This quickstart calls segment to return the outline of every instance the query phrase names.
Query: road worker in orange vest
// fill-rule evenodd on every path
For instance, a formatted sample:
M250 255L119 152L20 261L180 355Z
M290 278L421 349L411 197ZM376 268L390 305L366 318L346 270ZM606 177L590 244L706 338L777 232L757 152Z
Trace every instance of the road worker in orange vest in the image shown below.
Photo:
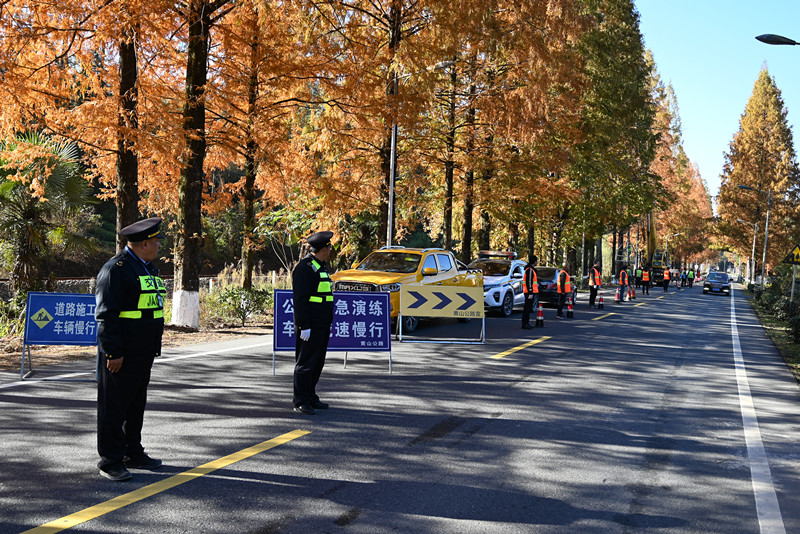
M572 296L572 291L569 273L568 272L568 268L569 264L565 263L558 275L557 288L557 292L559 297L556 318L564 319L563 310L567 298Z
M596 306L595 302L598 291L602 283L600 262L598 259L590 270L589 276L590 296L589 302L590 308L595 308Z
M670 272L669 268L665 268L663 272L663 289L665 292L668 291L668 287L670 282Z
M650 265L646 265L642 272L642 290L643 294L649 295L649 291L651 284L652 273Z
M627 292L629 284L629 276L627 268L627 265L622 265L621 270L619 274L620 298L620 303L625 302L625 299Z
M534 266L538 259L535 255L531 255L528 262L525 267L523 282L523 290L525 297L522 318L522 329L531 329L534 327L530 323L530 318L531 312L537 308L538 302L538 280L536 271Z

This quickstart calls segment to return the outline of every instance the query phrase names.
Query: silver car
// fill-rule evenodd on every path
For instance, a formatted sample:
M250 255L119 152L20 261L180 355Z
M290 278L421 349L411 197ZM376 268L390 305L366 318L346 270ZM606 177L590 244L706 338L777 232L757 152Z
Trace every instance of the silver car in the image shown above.
M526 262L520 260L489 257L485 257L474 260L467 266L471 269L481 269L483 272L485 308L498 312L503 316L507 317L512 314L514 307L523 306L524 302L523 279Z

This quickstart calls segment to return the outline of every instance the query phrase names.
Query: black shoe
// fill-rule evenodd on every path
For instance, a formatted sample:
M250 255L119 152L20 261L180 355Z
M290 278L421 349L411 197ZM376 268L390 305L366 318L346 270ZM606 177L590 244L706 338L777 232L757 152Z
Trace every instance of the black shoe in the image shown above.
M314 409L310 403L307 402L293 408L295 412L302 413L308 415L313 415L316 413Z
M524 324L526 325L522 325L522 329L533 329L533 326L529 324Z
M312 401L311 406L316 410L324 410L329 408L329 404L321 401L322 400L317 400L313 402Z
M100 474L104 477L110 480L118 482L130 480L132 477L131 473L123 466L119 466L117 467L112 467L104 469L102 467L100 470Z
M142 452L142 455L131 458L132 457L125 457L123 461L126 467L130 469L136 469L155 470L162 467L162 460L153 458Z

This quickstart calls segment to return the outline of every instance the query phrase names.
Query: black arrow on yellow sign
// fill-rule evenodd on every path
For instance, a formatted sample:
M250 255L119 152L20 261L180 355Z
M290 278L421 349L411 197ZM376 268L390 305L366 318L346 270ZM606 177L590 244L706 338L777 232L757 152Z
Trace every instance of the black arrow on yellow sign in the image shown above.
M800 245L796 245L783 261L785 263L795 265L800 265Z

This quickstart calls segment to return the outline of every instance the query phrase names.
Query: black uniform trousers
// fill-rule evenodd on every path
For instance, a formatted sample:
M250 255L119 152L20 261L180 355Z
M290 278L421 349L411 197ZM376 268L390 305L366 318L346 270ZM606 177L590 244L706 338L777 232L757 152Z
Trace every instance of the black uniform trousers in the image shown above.
M598 292L598 286L594 285L590 285L590 294L589 303L590 307L594 307L595 305L596 299Z
M645 281L644 279L642 282L642 288L643 294L645 294L649 295L650 284L651 284L649 280Z
M321 326L312 325L309 341L304 341L299 337L300 329L295 328L296 342L296 366L294 372L294 384L293 403L295 407L299 406L307 402L314 402L320 400L315 390L325 363L327 349L330 337L330 324Z
M558 316L563 316L563 309L566 302L566 293L558 293L557 315Z
M525 297L523 310L522 317L522 326L530 325L530 316L533 310L537 308L538 298L538 293L534 293L530 294L526 294ZM532 294L532 299L527 297Z
M98 452L101 459L97 464L101 469L122 466L124 456L136 457L142 455L144 450L141 444L141 435L148 388L154 356L142 358L138 360L131 356L125 356L120 372L112 373L105 367L105 355L100 353L98 380Z

